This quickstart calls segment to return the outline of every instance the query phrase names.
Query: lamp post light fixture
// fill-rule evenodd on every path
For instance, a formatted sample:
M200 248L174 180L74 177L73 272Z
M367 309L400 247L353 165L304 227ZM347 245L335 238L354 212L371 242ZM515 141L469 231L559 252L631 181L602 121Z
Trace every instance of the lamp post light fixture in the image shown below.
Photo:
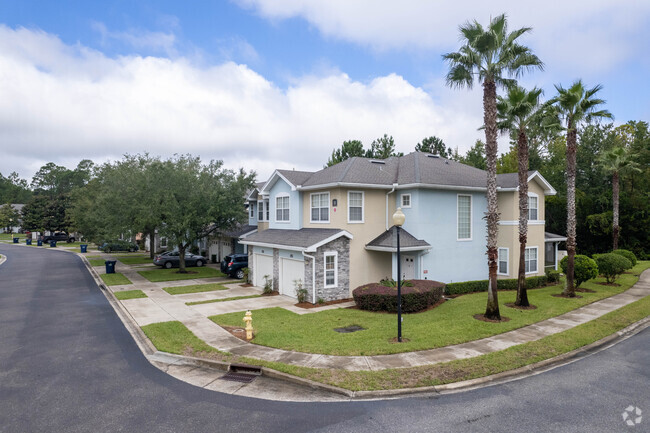
M402 342L402 336L401 327L402 323L401 312L401 263L400 240L400 230L405 221L405 215L399 207L393 215L393 222L396 228L397 250L397 302L398 324L398 342Z

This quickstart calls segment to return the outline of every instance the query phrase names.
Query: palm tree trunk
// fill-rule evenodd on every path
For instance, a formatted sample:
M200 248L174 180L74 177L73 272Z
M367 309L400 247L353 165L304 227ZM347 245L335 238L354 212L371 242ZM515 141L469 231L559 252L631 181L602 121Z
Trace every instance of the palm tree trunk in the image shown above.
M613 249L618 250L619 230L619 175L618 171L614 171L613 176Z
M498 225L499 218L497 200L496 170L497 148L497 129L496 122L497 116L496 99L496 83L490 79L486 79L483 84L484 90L483 98L484 112L484 120L486 140L487 201L488 207L486 215L487 225L487 250L489 274L488 295L485 317L489 319L500 320L500 316L497 289L497 277L498 255L497 247Z
M566 287L564 291L565 296L575 297L574 276L574 261L576 250L576 214L575 191L576 169L577 131L574 127L572 120L569 120L568 124L567 139L567 232L567 251L568 255L567 264Z
M517 293L515 305L526 307L530 305L527 296L525 274L525 252L527 240L528 204L528 161L529 157L527 137L524 131L520 129L518 140L518 173L519 195L519 237L520 249L518 273Z

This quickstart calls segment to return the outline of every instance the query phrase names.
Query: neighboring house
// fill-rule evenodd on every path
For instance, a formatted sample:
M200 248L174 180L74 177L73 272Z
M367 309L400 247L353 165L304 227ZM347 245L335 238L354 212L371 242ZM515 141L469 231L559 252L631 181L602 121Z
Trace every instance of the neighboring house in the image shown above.
M400 235L402 279L429 279L446 282L487 279L487 270L485 252L486 172L463 164L426 153L414 152L407 155L380 160L355 157L316 172L276 170L266 183L258 185L249 195L249 225L258 229L239 241L248 247L250 274L254 285L264 285L264 276L271 278L275 291L294 297L298 282L308 291L308 299L313 302L351 297L353 288L388 277L397 278L396 238L391 216L399 206L407 217ZM518 219L516 173L498 177L501 220L499 239L502 278L515 278L518 256L518 226L512 223ZM536 206L529 230L528 275L543 275L545 262L544 197L556 192L538 172L531 172L529 177L530 201Z

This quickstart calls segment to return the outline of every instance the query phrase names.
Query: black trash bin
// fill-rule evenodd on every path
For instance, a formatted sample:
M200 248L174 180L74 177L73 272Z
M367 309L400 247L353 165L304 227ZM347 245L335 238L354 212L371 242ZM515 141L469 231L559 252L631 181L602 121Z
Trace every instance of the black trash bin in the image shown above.
M28 238L25 240L26 244L27 245L32 245L32 239L30 238Z
M49 243L50 247L56 247L57 242L55 240L51 240Z
M106 274L111 274L115 273L115 270L116 260L106 260L105 263L106 270Z
M19 243L19 238L15 237L13 239L13 243L17 243L15 244Z
M38 239L37 242L37 246L42 246L43 244L42 240L40 239Z
M87 246L89 245L85 244L81 244L80 247L81 254L82 253L86 253L87 251Z

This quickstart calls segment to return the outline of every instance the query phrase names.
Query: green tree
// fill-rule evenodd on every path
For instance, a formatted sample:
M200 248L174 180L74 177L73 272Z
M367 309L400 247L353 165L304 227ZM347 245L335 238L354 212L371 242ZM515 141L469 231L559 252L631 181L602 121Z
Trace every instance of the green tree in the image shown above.
M436 154L444 158L450 159L452 155L452 149L447 147L443 141L443 140L438 137L434 136L430 136L423 139L421 143L417 143L415 150L419 152L424 152L429 153Z
M505 75L516 78L528 69L543 68L543 63L529 48L519 44L517 39L532 29L525 27L509 33L505 14L492 18L486 30L476 20L460 26L461 39L464 43L458 52L445 54L443 58L449 63L450 69L446 76L446 82L451 87L473 87L475 77L483 87L483 101L486 144L487 194L488 207L486 215L487 223L487 250L489 274L488 299L485 315L487 318L500 320L500 316L497 295L497 241L499 217L497 203L496 164L498 146L497 141L497 86L510 87L515 84L515 80Z
M475 143L467 152L464 156L459 156L456 151L456 155L455 160L464 164L469 165L482 170L486 170L486 157L485 144L479 138Z
M13 203L25 203L28 201L32 194L28 187L27 181L19 177L18 173L12 172L9 176L5 177L0 173L0 202Z
M371 148L366 151L366 158L382 159L386 159L392 156L403 156L403 153L395 153L395 145L393 137L386 134L384 136L376 139L371 144Z
M18 226L19 219L21 214L16 210L13 207L10 203L6 203L0 207L0 227L4 228L7 233L12 233L12 227Z
M348 140L343 142L342 146L338 149L334 149L331 156L327 162L326 167L332 166L352 157L364 157L365 153L362 142L359 140Z
M566 125L567 159L566 171L567 175L567 251L568 255L567 266L567 282L564 294L570 297L575 297L574 276L574 259L576 252L576 169L577 137L578 127L584 122L589 122L593 119L613 117L607 110L597 110L597 107L605 103L605 101L594 96L602 89L602 85L597 85L590 89L586 89L581 80L577 80L570 87L565 89L560 85L555 85L558 95L550 101L554 106L562 124Z

